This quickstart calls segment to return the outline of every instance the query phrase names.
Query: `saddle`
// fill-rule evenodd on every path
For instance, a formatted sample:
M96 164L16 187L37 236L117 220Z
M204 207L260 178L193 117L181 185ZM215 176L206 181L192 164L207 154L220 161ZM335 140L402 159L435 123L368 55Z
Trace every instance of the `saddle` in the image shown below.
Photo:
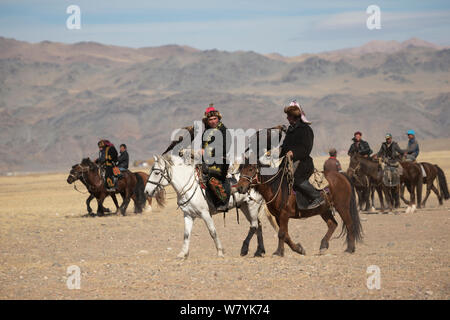
M296 201L297 207L300 210L308 210L308 208L310 204L311 203L307 197L305 197L301 191L293 191L296 197ZM317 191L321 193L321 197L327 202L329 202L329 200L330 190L328 186L326 188L320 189L315 188Z
M228 205L231 195L231 186L237 184L238 181L233 177L229 178L228 177L222 182L217 179L213 177L208 180L208 176L203 176L203 181L208 181L202 185L205 187L205 197L209 205L217 211L221 211L225 212L228 211ZM222 193L221 195L218 195L218 191Z
M388 187L394 187L399 185L400 181L400 177L401 173L399 169L400 169L397 163L397 166L393 165L389 163L384 166L383 173L383 184Z

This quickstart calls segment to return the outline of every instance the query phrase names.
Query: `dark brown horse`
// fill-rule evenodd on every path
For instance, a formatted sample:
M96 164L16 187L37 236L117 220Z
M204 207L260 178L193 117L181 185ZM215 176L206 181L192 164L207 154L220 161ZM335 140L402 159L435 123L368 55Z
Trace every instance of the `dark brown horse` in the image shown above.
M422 179L423 179L421 170L417 163L410 161L401 161L400 164L403 168L403 172L401 176L401 183L406 186L410 194L410 200L408 201L404 199L403 194L403 190L402 188L401 196L402 200L408 205L407 213L411 212L414 212L416 204L416 192L417 194L417 208L421 208L422 190Z
M379 197L381 207L381 211L384 212L385 209L383 193L383 177L381 168L379 166L378 161L374 161L373 159L362 156L357 153L351 155L349 167L347 171L348 176L352 179L354 179L354 176L365 176L369 178L371 197L372 206L374 207L374 195L376 190Z
M103 179L101 175L100 167L98 166L88 158L84 158L80 164L73 166L68 178L66 182L71 183L78 178L84 183L91 194L97 199L98 205L98 209L97 213L100 217L104 215L103 201L110 193L106 191ZM118 180L115 193L120 193L123 199L122 205L119 208L120 212L124 215L132 197L135 196L135 213L141 213L142 209L145 204L146 198L144 191L145 186L144 181L140 175L127 170L122 173L123 178Z
M240 179L236 187L240 193L247 193L252 186L262 195L266 202L268 210L275 218L279 227L278 237L279 239L278 247L273 255L284 256L284 243L286 242L293 251L302 254L306 253L300 243L296 244L292 241L288 233L288 222L291 217L296 219L312 217L319 214L327 224L328 230L321 242L320 249L321 254L325 252L329 246L329 241L338 224L333 216L332 206L338 211L344 223L342 233L347 235L346 239L347 245L346 252L353 253L355 250L355 242L362 239L362 229L356 204L354 189L350 181L345 175L335 172L329 172L325 176L329 183L330 194L327 197L328 201L316 209L308 210L299 210L296 203L296 197L294 193L290 191L286 180L287 173L286 158L284 158L276 174L272 176L262 175L260 171L262 164L249 164L247 158L246 163L241 165L240 172Z
M422 206L425 207L426 202L430 194L431 190L437 195L440 205L443 205L443 199L448 200L450 197L447 184L446 178L443 170L439 166L426 162L421 162L422 165L426 173L426 177L423 179L423 183L427 185L427 189L425 197L422 203ZM437 178L440 191L434 186L434 182Z

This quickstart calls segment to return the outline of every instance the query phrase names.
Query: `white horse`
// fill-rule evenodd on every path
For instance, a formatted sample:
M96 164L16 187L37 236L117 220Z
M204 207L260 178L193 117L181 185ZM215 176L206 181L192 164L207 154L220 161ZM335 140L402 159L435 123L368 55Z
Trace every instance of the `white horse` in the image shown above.
M155 161L153 166L150 171L148 180L145 187L145 191L147 195L152 196L166 186L171 185L177 194L177 203L183 212L185 225L184 230L184 242L181 251L177 257L180 258L187 258L189 253L189 248L191 233L194 221L198 217L203 219L215 244L218 256L223 257L224 251L221 243L217 235L213 220L211 215L218 213L215 209L209 206L199 182L199 178L196 172L194 165L185 163L183 158L174 155L154 156ZM250 223L250 230L241 248L241 256L248 254L248 245L255 232L257 233L258 245L254 256L263 256L265 252L263 241L261 224L259 218L264 201L261 195L252 190L249 194L242 195L236 192L234 197L230 195L229 209L236 207L235 199L239 208Z

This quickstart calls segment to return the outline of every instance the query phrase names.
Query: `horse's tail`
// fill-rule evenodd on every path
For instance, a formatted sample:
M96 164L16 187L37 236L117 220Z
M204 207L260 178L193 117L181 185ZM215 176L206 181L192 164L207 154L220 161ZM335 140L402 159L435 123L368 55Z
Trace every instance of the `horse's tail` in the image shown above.
M271 213L267 207L267 206L264 205L264 209L265 209L266 216L274 230L277 232L279 231L279 227L274 216Z
M362 241L363 237L363 232L356 201L356 194L354 186L349 176L348 175L343 173L350 185L351 190L350 207L350 214L352 221L352 229L351 231L357 242L358 242ZM341 234L338 236L347 235L346 239L347 243L349 238L348 236L347 231L345 224L343 224Z
M137 182L135 186L134 193L136 197L136 205L138 206L138 210L140 213L145 206L146 200L146 196L144 192L145 187L144 182L142 178L138 173L134 173L134 174L136 178Z
M450 197L446 179L444 171L437 165L435 165L435 166L437 170L437 174L439 183L439 187L445 200L448 200Z

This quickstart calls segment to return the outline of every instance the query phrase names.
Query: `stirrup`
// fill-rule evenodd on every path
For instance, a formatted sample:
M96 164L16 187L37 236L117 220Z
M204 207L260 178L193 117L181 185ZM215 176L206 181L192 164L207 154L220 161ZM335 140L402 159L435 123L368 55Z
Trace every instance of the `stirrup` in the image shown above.
M224 205L220 205L216 207L216 210L219 211L228 211L229 207L228 209L228 204L222 204Z
M315 199L312 203L308 205L307 209L309 210L310 209L314 209L319 207L326 202L325 201L322 197L319 198Z

